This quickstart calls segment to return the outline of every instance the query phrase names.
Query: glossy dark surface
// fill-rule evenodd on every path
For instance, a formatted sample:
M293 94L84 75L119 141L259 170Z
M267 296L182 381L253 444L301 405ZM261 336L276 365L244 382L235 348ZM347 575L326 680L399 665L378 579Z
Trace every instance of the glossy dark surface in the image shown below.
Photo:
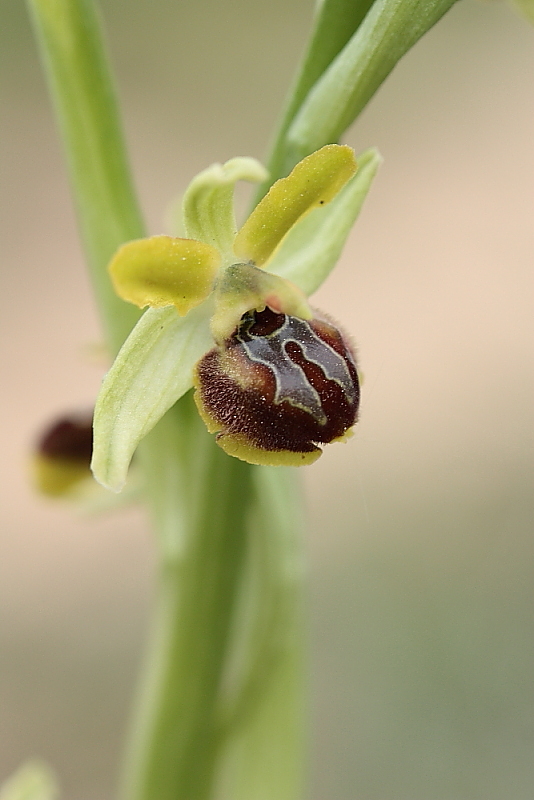
M340 331L330 322L318 317L310 321L275 313L268 308L261 312L252 312L244 316L239 327L223 348L210 351L198 365L198 374L202 401L207 413L219 424L224 433L244 435L253 445L266 450L286 450L298 452L310 452L316 449L316 444L325 444L341 436L356 422L359 403L359 383L353 354Z

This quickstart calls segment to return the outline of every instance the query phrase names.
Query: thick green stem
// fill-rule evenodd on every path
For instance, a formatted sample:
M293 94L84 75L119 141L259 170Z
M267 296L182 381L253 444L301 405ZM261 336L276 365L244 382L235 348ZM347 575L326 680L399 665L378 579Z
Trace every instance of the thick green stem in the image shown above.
M300 486L295 471L290 469L258 468L254 473L254 484L257 494L248 560L249 592L244 609L252 620L248 641L250 645L234 702L227 705L223 719L223 731L228 730L229 747L239 754L231 790L224 795L232 800L294 800L303 796L304 790L307 718L305 713L307 693L305 659L306 650L302 584L304 574Z
M206 800L214 794L232 800L294 800L303 794L303 663L299 493L289 472L253 467L225 456L205 430L189 395L171 411L146 440L141 451L161 542L161 558L154 624L132 728L121 788L122 800ZM165 463L164 453L174 452L173 463Z
M126 800L204 800L211 797L220 753L219 726L222 676L228 659L236 600L241 583L247 543L247 524L252 495L251 468L242 462L227 457L202 428L189 396L172 411L164 426L154 433L144 455L150 482L155 487L154 496L170 493L180 499L179 518L171 511L175 524L162 544L154 629L123 782L122 795ZM173 439L182 468L175 472L175 483L169 482L169 473L159 456L162 436ZM158 502L155 512L160 515L162 505Z

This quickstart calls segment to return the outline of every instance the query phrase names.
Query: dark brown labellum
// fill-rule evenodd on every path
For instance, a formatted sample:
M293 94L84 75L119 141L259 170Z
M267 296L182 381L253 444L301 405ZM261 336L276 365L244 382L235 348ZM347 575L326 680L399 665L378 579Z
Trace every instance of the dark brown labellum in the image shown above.
M329 443L343 436L356 422L359 403L359 383L354 356L343 334L329 321L319 316L308 321L292 316L276 313L268 308L261 312L249 312L243 316L237 329L222 348L215 348L204 356L197 368L198 398L201 410L211 430L222 430L222 436L233 436L262 451L287 451L297 453L312 453L318 451L317 445Z

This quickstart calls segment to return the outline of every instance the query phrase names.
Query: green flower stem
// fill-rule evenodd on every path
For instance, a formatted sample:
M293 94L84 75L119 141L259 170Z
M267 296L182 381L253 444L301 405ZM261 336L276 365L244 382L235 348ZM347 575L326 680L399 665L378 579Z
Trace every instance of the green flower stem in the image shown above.
M224 455L204 429L189 394L167 414L164 426L157 426L141 448L156 514L160 514L161 556L157 611L125 765L120 797L128 800L206 800L213 796L215 786L232 800L252 800L267 797L290 800L301 796L303 781L303 653L300 557L298 495L289 472L253 467ZM181 457L170 466L161 462L164 438ZM166 527L170 518L176 524Z
M254 471L254 483L258 497L255 509L255 536L251 541L250 561L256 577L248 583L259 595L255 602L252 597L249 604L260 611L254 614L248 654L235 704L227 709L227 726L241 754L240 771L234 782L234 794L228 794L234 800L293 800L304 795L305 759L307 736L305 661L306 647L302 604L303 594L302 524L300 490L295 472L289 468L259 468Z
M132 184L114 91L94 3L90 0L27 0L64 145L75 202L82 241L108 345L113 353L117 351L140 315L139 310L119 299L112 288L106 266L122 242L145 236L143 222Z
M123 781L122 796L128 800L206 800L211 797L220 753L219 718L221 679L230 649L232 622L245 559L248 515L252 492L250 466L225 456L202 427L189 396L171 411L166 426L156 430L144 453L151 497L160 499L155 510L160 514L170 494L181 499L176 511L182 524L165 531L165 526L175 513L169 505L162 521L163 536L155 622L142 691ZM172 465L170 471L160 457L163 441L170 434L188 474Z

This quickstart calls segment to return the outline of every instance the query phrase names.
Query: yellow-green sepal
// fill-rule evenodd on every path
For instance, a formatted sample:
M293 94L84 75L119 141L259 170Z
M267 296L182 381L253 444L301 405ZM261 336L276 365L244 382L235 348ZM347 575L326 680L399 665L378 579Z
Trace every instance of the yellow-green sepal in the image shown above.
M234 243L234 253L244 261L251 261L258 266L264 265L280 244L284 237L297 221L313 209L330 202L353 175L357 168L354 152L349 146L331 144L325 146L305 158L296 165L290 175L277 181L257 206L236 236Z
M237 230L234 212L234 188L237 181L262 182L268 177L267 171L256 159L248 157L236 157L223 164L215 163L194 178L185 193L183 200L183 222L187 236L208 243L232 261L232 246Z
M315 209L292 228L269 263L269 271L292 281L308 296L314 293L328 276L337 263L352 226L359 214L382 159L377 150L370 149L358 156L358 171L327 206Z
M203 302L210 292L221 261L220 253L209 244L191 239L184 239L162 235L128 242L119 249L110 263L109 270L115 290L121 298L140 307L150 306L156 308L173 305L180 315L184 315L191 309Z
M172 307L161 309L149 309L141 318L124 344L103 382L95 407L92 470L97 481L109 489L120 491L125 483L131 458L138 444L172 405L193 386L193 366L213 345L208 322L212 310L210 301L188 313L186 318L180 318Z
M249 264L240 263L229 266L221 273L214 292L215 308L210 324L213 337L218 344L222 344L235 330L243 314L252 310L262 311L268 305L273 311L299 317L303 319L311 319L313 314L305 295L299 288L288 280L272 274Z

